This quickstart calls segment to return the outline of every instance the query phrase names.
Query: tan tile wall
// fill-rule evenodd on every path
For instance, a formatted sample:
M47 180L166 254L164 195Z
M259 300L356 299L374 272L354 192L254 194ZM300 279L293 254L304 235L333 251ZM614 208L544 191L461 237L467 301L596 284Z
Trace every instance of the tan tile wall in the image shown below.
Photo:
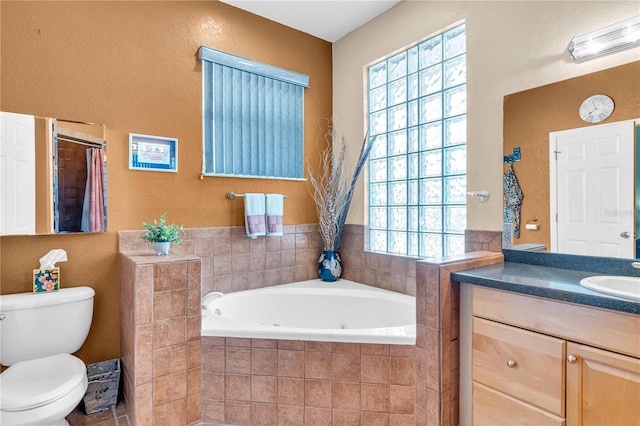
M276 340L202 337L202 419L205 423L252 425L264 424L293 425L318 425L323 424L346 425L374 425L378 424L413 425L414 389L414 375L413 346L337 343Z
M171 253L199 256L202 263L202 295L215 291L226 293L317 278L318 259L322 250L322 244L317 223L284 227L284 235L280 237L260 237L254 240L247 237L244 227L193 228L183 230L181 245L172 245ZM342 238L341 254L343 263L343 278L373 286L415 296L415 258L365 252L365 227L361 225L345 225ZM143 231L120 231L119 236L119 252L147 251L152 249L151 245L142 239Z
M195 256L172 255L160 257L150 254L121 254L119 259L120 279L121 355L123 368L125 405L132 423L139 426L150 425L181 425L196 424L200 422L200 335L201 313L200 307L201 261Z
M417 332L415 354L415 426L433 425L452 426L458 425L459 406L458 402L459 352L459 314L460 292L459 283L451 281L449 273L453 272L503 262L503 253L487 252L472 252L460 256L420 261L416 264L417 286L416 307Z
M501 252L502 248L502 231L466 230L465 230L465 252L487 251L496 252Z
M182 245L172 245L171 252L177 254L198 256L202 263L202 294L217 291L225 293L306 280L317 278L318 261L322 248L317 224L304 224L284 227L284 236L271 236L252 239L248 238L244 227L226 227L185 229L182 234ZM152 246L142 239L143 231L119 231L119 250L123 252L151 250Z
M344 225L340 252L342 256L343 266L343 277L356 282L415 296L416 292L416 259L407 257L375 253L364 251L367 246L365 227L361 225Z

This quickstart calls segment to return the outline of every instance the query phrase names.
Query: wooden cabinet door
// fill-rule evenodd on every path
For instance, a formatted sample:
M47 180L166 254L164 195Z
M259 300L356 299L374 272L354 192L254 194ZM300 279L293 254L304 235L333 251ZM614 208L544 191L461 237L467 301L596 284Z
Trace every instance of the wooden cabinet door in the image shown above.
M567 346L567 380L566 384L567 396L566 410L567 414L567 426L576 425L614 425L618 426L629 425L635 426L640 425L640 359L630 357L590 347L569 342Z

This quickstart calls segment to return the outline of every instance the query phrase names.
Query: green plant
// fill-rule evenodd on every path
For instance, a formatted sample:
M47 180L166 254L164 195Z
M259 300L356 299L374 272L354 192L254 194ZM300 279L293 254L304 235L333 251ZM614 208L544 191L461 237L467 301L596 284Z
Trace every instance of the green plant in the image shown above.
M147 231L142 238L150 242L173 242L177 244L181 243L180 233L183 229L182 225L179 226L174 223L169 225L166 222L166 213L163 213L160 217L159 223L155 218L153 224L142 223L144 227Z

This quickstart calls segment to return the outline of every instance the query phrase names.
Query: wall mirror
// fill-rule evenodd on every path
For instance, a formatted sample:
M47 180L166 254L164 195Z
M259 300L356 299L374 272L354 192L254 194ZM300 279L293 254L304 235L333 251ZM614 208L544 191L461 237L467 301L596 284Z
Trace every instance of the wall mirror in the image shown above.
M564 253L633 259L640 255L636 238L639 237L636 202L640 201L634 163L638 152L636 148L640 135L638 116L640 101L636 95L640 89L640 82L637 78L640 63L636 62L505 96L504 103L503 151L505 157L512 155L516 148L520 148L520 160L503 164L505 174L512 163L523 196L520 219L520 238L513 238L513 244L520 249L539 249ZM614 100L615 108L612 115L600 123L594 124L582 120L579 113L580 106L585 100L599 93L606 94ZM585 166L574 168L581 161Z
M106 162L106 125L2 112L2 138L0 142L0 153L2 168L0 174L5 183L0 189L0 235L60 234L90 232L103 232L107 231Z

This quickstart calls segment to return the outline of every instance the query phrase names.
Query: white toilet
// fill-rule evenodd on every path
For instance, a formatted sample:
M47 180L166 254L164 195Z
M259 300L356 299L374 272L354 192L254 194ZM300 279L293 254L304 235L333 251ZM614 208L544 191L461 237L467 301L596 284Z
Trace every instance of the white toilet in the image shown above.
M88 287L65 288L53 293L25 293L4 295L0 296L0 364L10 367L0 374L0 422L1 426L32 425L63 426L69 423L64 419L82 400L88 385L86 366L80 359L71 355L81 347L89 333L93 312L94 289Z

